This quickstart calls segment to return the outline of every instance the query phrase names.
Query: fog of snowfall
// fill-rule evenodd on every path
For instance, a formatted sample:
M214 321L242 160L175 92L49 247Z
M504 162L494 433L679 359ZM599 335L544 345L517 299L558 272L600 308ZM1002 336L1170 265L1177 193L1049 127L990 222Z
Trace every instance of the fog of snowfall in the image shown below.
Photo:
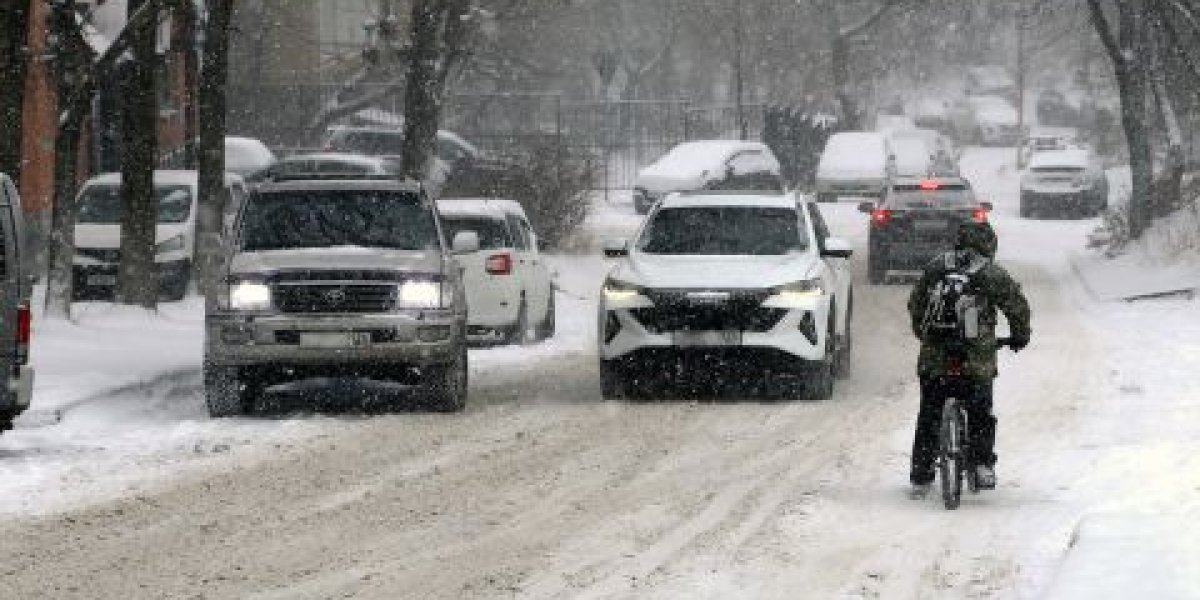
M833 1L481 2L465 57L450 79L425 188L443 207L427 250L453 267L432 278L465 294L466 406L428 406L424 381L388 380L388 364L371 373L311 372L285 365L229 416L214 408L213 349L214 313L235 311L229 290L215 309L184 275L182 300L165 295L154 311L114 303L102 255L120 236L84 216L76 229L78 297L69 320L45 317L45 278L34 284L30 364L36 373L30 406L0 438L0 598L1200 598L1200 318L1200 216L1189 174L1177 202L1133 241L1124 229L1134 188L1113 64L1084 2ZM283 1L239 2L231 42L227 163L243 201L228 217L224 267L230 286L251 267L303 278L325 269L350 280L328 301L340 306L371 269L413 279L411 247L370 248L376 227L340 232L342 241L285 255L285 237L337 233L252 213L274 193L334 194L395 176L388 137L403 133L406 3L381 20L387 1L320 2L309 13ZM953 236L924 244L924 255L882 264L881 233L956 186L969 188L964 220L987 220L998 236L997 262L1019 283L1031 309L1032 338L1021 352L998 351L996 489L963 494L961 507L946 511L938 483L925 498L912 495L909 470L920 392L909 296L925 264L953 246ZM818 282L792 293L815 302L850 305L843 329L829 316L831 343L782 355L800 378L799 392L776 394L779 373L737 352L755 345L803 346L804 325L785 316L791 341L773 342L770 328L656 334L642 317L675 292L701 312L740 293L782 299L797 279ZM694 244L751 244L756 250L719 256L658 250L643 226L671 210L735 210L739 202L799 214L803 236L820 236L813 214L829 229L820 244L852 251L847 259L804 246L765 251L733 219L690 226L714 234ZM401 343L400 336L359 338L335 308L306 352L333 365L363 345ZM99 45L119 32L124 2L111 2L88 29ZM607 384L617 361L664 385L635 390L638 378ZM290 318L275 293L245 324ZM1154 160L1166 161L1170 127L1154 121ZM1194 101L1177 96L1185 142L1196 124ZM902 189L929 194L919 207L884 203ZM507 196L524 206L519 219L502 204L450 199ZM187 217L164 226L190 240L196 226ZM812 381L825 365L833 391L814 394ZM364 172L320 176L319 160ZM253 249L250 238L277 233L276 246ZM405 301L407 284L394 283L393 302ZM492 309L512 323L481 320Z

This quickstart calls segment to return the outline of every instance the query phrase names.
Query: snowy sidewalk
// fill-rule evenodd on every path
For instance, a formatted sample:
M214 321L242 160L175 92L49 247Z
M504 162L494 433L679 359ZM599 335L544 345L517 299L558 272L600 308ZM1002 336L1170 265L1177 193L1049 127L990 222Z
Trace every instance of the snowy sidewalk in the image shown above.
M1182 262L1167 266L1151 264L1143 257L1126 255L1111 259L1095 254L1071 256L1071 265L1087 291L1099 301L1130 300L1174 294L1194 294L1200 287L1200 263Z
M1200 537L1179 534L1193 529L1197 515L1172 516L1129 514L1095 516L1083 520L1077 530L1066 560L1045 597L1049 600L1095 600L1141 598L1170 599L1200 598Z

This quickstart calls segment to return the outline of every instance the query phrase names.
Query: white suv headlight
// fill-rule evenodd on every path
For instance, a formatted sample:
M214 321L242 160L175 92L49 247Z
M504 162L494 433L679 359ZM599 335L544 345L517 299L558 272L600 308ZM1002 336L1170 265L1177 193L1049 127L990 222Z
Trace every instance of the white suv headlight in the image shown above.
M813 279L801 280L778 287L773 290L775 294L780 297L783 301L788 303L805 301L822 296L825 292L821 279Z
M241 311L264 311L270 309L272 302L271 291L268 285L258 282L238 282L231 285L229 296L229 305L231 309Z
M630 300L641 294L641 288L630 283L610 278L606 280L602 289L602 293L606 302L621 302Z
M185 250L185 238L184 234L180 234L160 243L155 246L155 254L163 254L172 252Z
M397 286L397 308L404 309L432 309L441 307L443 299L443 284L439 282L426 280L415 280L404 282Z

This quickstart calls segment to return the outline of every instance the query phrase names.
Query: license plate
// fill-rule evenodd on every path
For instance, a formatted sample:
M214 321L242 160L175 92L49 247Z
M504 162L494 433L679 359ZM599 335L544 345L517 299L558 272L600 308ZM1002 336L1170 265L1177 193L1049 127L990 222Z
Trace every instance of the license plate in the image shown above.
M360 332L308 332L300 334L300 346L314 348L342 348L364 346L370 343L369 334Z
M92 286L115 286L117 283L117 276L110 274L94 274L87 277L87 285Z
M742 332L738 331L681 331L673 333L673 341L676 346L685 347L704 347L737 346L742 344Z
M915 230L925 232L943 231L947 229L947 225L946 221L940 220L916 220L913 224Z

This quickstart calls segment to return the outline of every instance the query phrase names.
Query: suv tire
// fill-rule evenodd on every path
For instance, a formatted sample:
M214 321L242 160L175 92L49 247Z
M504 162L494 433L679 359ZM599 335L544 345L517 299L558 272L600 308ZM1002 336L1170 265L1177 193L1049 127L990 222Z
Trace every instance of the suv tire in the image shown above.
M884 283L886 279L887 267L882 257L876 258L874 251L868 258L868 281L873 285L880 285Z
M552 286L549 292L546 312L537 329L537 340L543 340L548 339L554 336L556 331L556 318L555 291Z
M825 355L821 360L810 362L808 366L804 392L805 400L829 400L833 394L835 374L836 350L833 335L833 328L829 327L826 338Z
M206 404L209 415L213 418L222 418L242 415L246 412L247 404L247 395L241 380L239 368L230 366L217 366L207 361L203 366L204 388Z
M1032 210L1030 206L1029 202L1023 194L1022 195L1019 205L1019 216L1022 218L1032 218Z
M844 379L850 376L853 341L850 324L852 321L852 310L853 308L851 296L850 304L848 304L846 322L846 329L837 348L833 369L834 376L838 379Z
M624 375L618 367L610 361L601 360L599 363L599 372L601 395L604 400L613 400L625 398L627 394L626 390L627 382Z
M449 364L433 367L425 383L430 408L435 411L448 413L463 411L466 407L469 377L467 356L465 346L457 358Z

